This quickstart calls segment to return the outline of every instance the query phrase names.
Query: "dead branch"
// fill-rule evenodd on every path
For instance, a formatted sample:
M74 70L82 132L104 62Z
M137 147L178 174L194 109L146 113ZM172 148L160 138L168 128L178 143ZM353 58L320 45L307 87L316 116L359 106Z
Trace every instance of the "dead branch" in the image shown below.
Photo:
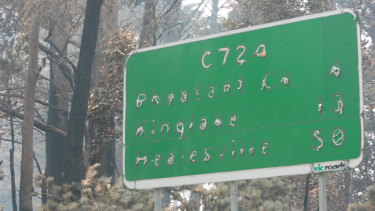
M39 48L42 52L46 53L49 57L49 58L53 58L51 60L58 65L62 72L64 76L68 81L72 89L74 89L74 83L72 77L70 77L70 73L73 72L70 66L69 66L61 60L67 59L63 57L61 57L47 47L41 43L39 43Z
M39 129L45 132L49 132L64 137L64 138L67 137L67 133L53 126L40 123L39 121L35 121L34 119L34 126ZM14 110L13 110L7 106L0 103L0 111L1 111L19 119L24 119L24 115Z

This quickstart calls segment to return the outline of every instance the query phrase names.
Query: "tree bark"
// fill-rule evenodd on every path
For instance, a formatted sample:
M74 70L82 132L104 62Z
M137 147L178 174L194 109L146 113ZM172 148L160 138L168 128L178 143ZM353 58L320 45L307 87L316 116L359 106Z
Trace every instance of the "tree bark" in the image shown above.
M104 59L103 50L103 43L106 37L110 37L118 33L118 9L117 0L106 0L103 4L100 17L100 22L98 30L98 42L97 40L95 55L93 65L93 72L92 87L97 87L102 77L102 74L100 70L105 63Z
M36 85L38 73L38 53L39 35L39 31L40 23L39 18L36 14L32 19L31 26L31 32L29 38L29 66L28 70L27 77L24 102L24 119L22 127L22 147L21 170L20 193L20 197L19 201L20 205L20 210L24 211L33 210L32 204L33 182L33 140L34 118L35 96Z
M50 79L49 104L53 107L58 107L59 111L55 109L49 108L48 115L47 124L54 126L62 131L66 131L68 119L64 111L67 111L69 103L66 94L70 92L69 82L64 75L58 64L57 64L51 60L50 65ZM46 161L46 176L54 178L54 184L61 186L63 183L63 178L64 146L64 137L55 134L51 132L46 132L46 151L47 156ZM51 51L56 55L59 51L63 56L67 56L67 46L69 37L68 34L67 17L57 17L53 18L50 30L51 36ZM61 8L57 4L55 8ZM59 14L63 14L60 11Z
M155 26L155 6L156 8L155 0L145 0L143 19L140 37L139 43L139 47L141 48L149 46L155 44L156 40L154 40L155 30L154 32Z
M64 149L65 153L64 158L64 184L74 182L80 183L83 175L82 167L83 149L83 138L86 119L88 106L88 102L91 80L93 59L97 40L97 36L101 7L103 0L87 0L86 10L81 43L81 47L75 80L75 84L68 125L68 136L65 142ZM79 197L81 191L77 190L74 193L75 196Z

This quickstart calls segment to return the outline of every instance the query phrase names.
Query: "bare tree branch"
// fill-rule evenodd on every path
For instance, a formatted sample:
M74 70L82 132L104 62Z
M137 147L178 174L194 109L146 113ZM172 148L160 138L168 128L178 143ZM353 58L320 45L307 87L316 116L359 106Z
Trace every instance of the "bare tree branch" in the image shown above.
M63 99L67 101L72 102L70 101L72 100L65 95L70 95L73 93L67 93L65 90L65 92L59 88L59 86L54 82L56 81L53 81L49 78L46 77L42 75L39 75L38 78L44 80L49 81L49 83L53 85L57 92L59 92Z
M35 155L35 152L33 152L33 157L35 162L37 166L37 168L39 172L39 174L43 174L42 170L41 169L40 165Z
M63 131L53 126L40 123L39 121L34 121L34 126L39 129L45 132L48 132L53 133L60 136L65 137L68 135ZM0 104L0 111L1 111L8 114L8 115L12 115L12 116L23 120L24 116L24 115L20 113L13 110L7 106Z
M4 91L13 90L23 90L26 88L24 87L13 87L15 88L10 88L0 89L0 92Z
M175 6L179 0L173 0L173 1L170 7L164 12L163 12L167 7L167 5L163 8L161 13L158 19L160 20L160 19L170 13L170 12Z
M1 141L4 141L18 144L23 144L21 142L15 141L8 139L0 138Z
M70 67L66 64L63 62L59 62L62 60L60 59L68 60L64 57L60 57L60 56L56 54L47 47L41 43L39 43L39 49L45 53L51 58L52 58L52 61L56 63L62 71L62 72L64 76L68 81L72 89L74 88L74 83L72 77L69 75L72 71L71 67Z
M60 111L66 113L64 114L68 114L68 112L64 110L54 106L48 103L44 102L40 100L34 100L38 103L44 106L48 107L57 111ZM21 95L15 94L8 94L0 93L0 96L3 96L13 98L18 98L22 99L25 98Z
M40 165L35 155L35 154L34 152L34 157L33 155L35 162L36 162L39 173L41 174L43 173L41 169ZM7 139L0 138L1 141L5 141L17 144L21 144L19 145L23 144L20 142Z
M77 67L65 56L64 55L53 42L49 42L51 46L55 49L58 54L59 54L60 58L66 60L70 65L74 72L78 71L77 70Z

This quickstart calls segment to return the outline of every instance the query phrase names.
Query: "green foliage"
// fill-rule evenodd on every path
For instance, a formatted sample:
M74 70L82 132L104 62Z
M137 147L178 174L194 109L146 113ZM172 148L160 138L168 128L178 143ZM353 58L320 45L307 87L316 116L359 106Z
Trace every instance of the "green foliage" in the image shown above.
M153 205L152 194L148 191L145 190L141 191L135 191L125 188L121 180L111 186L111 178L101 177L96 179L97 172L96 170L100 164L95 164L88 169L85 180L83 180L81 185L75 184L65 185L61 187L54 185L53 178L46 178L43 176L38 176L35 183L37 187L41 187L44 181L47 185L48 191L48 200L46 205L40 207L40 210L46 211L53 210L61 211L80 210L119 210L134 211L153 210ZM81 191L81 198L78 200L74 198L75 196L72 191L78 189Z

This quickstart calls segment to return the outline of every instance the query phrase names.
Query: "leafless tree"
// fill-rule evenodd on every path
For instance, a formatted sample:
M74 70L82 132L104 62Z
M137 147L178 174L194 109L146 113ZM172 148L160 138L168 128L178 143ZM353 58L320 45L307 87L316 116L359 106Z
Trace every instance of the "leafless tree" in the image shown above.
M33 148L34 117L35 95L36 86L37 78L39 73L38 66L38 53L39 35L40 21L37 13L32 18L29 40L29 66L28 70L26 86L25 91L24 115L24 119L22 129L22 147L21 170L20 195L20 210L33 210L32 203L32 195L34 191L33 186L33 159L34 155Z

